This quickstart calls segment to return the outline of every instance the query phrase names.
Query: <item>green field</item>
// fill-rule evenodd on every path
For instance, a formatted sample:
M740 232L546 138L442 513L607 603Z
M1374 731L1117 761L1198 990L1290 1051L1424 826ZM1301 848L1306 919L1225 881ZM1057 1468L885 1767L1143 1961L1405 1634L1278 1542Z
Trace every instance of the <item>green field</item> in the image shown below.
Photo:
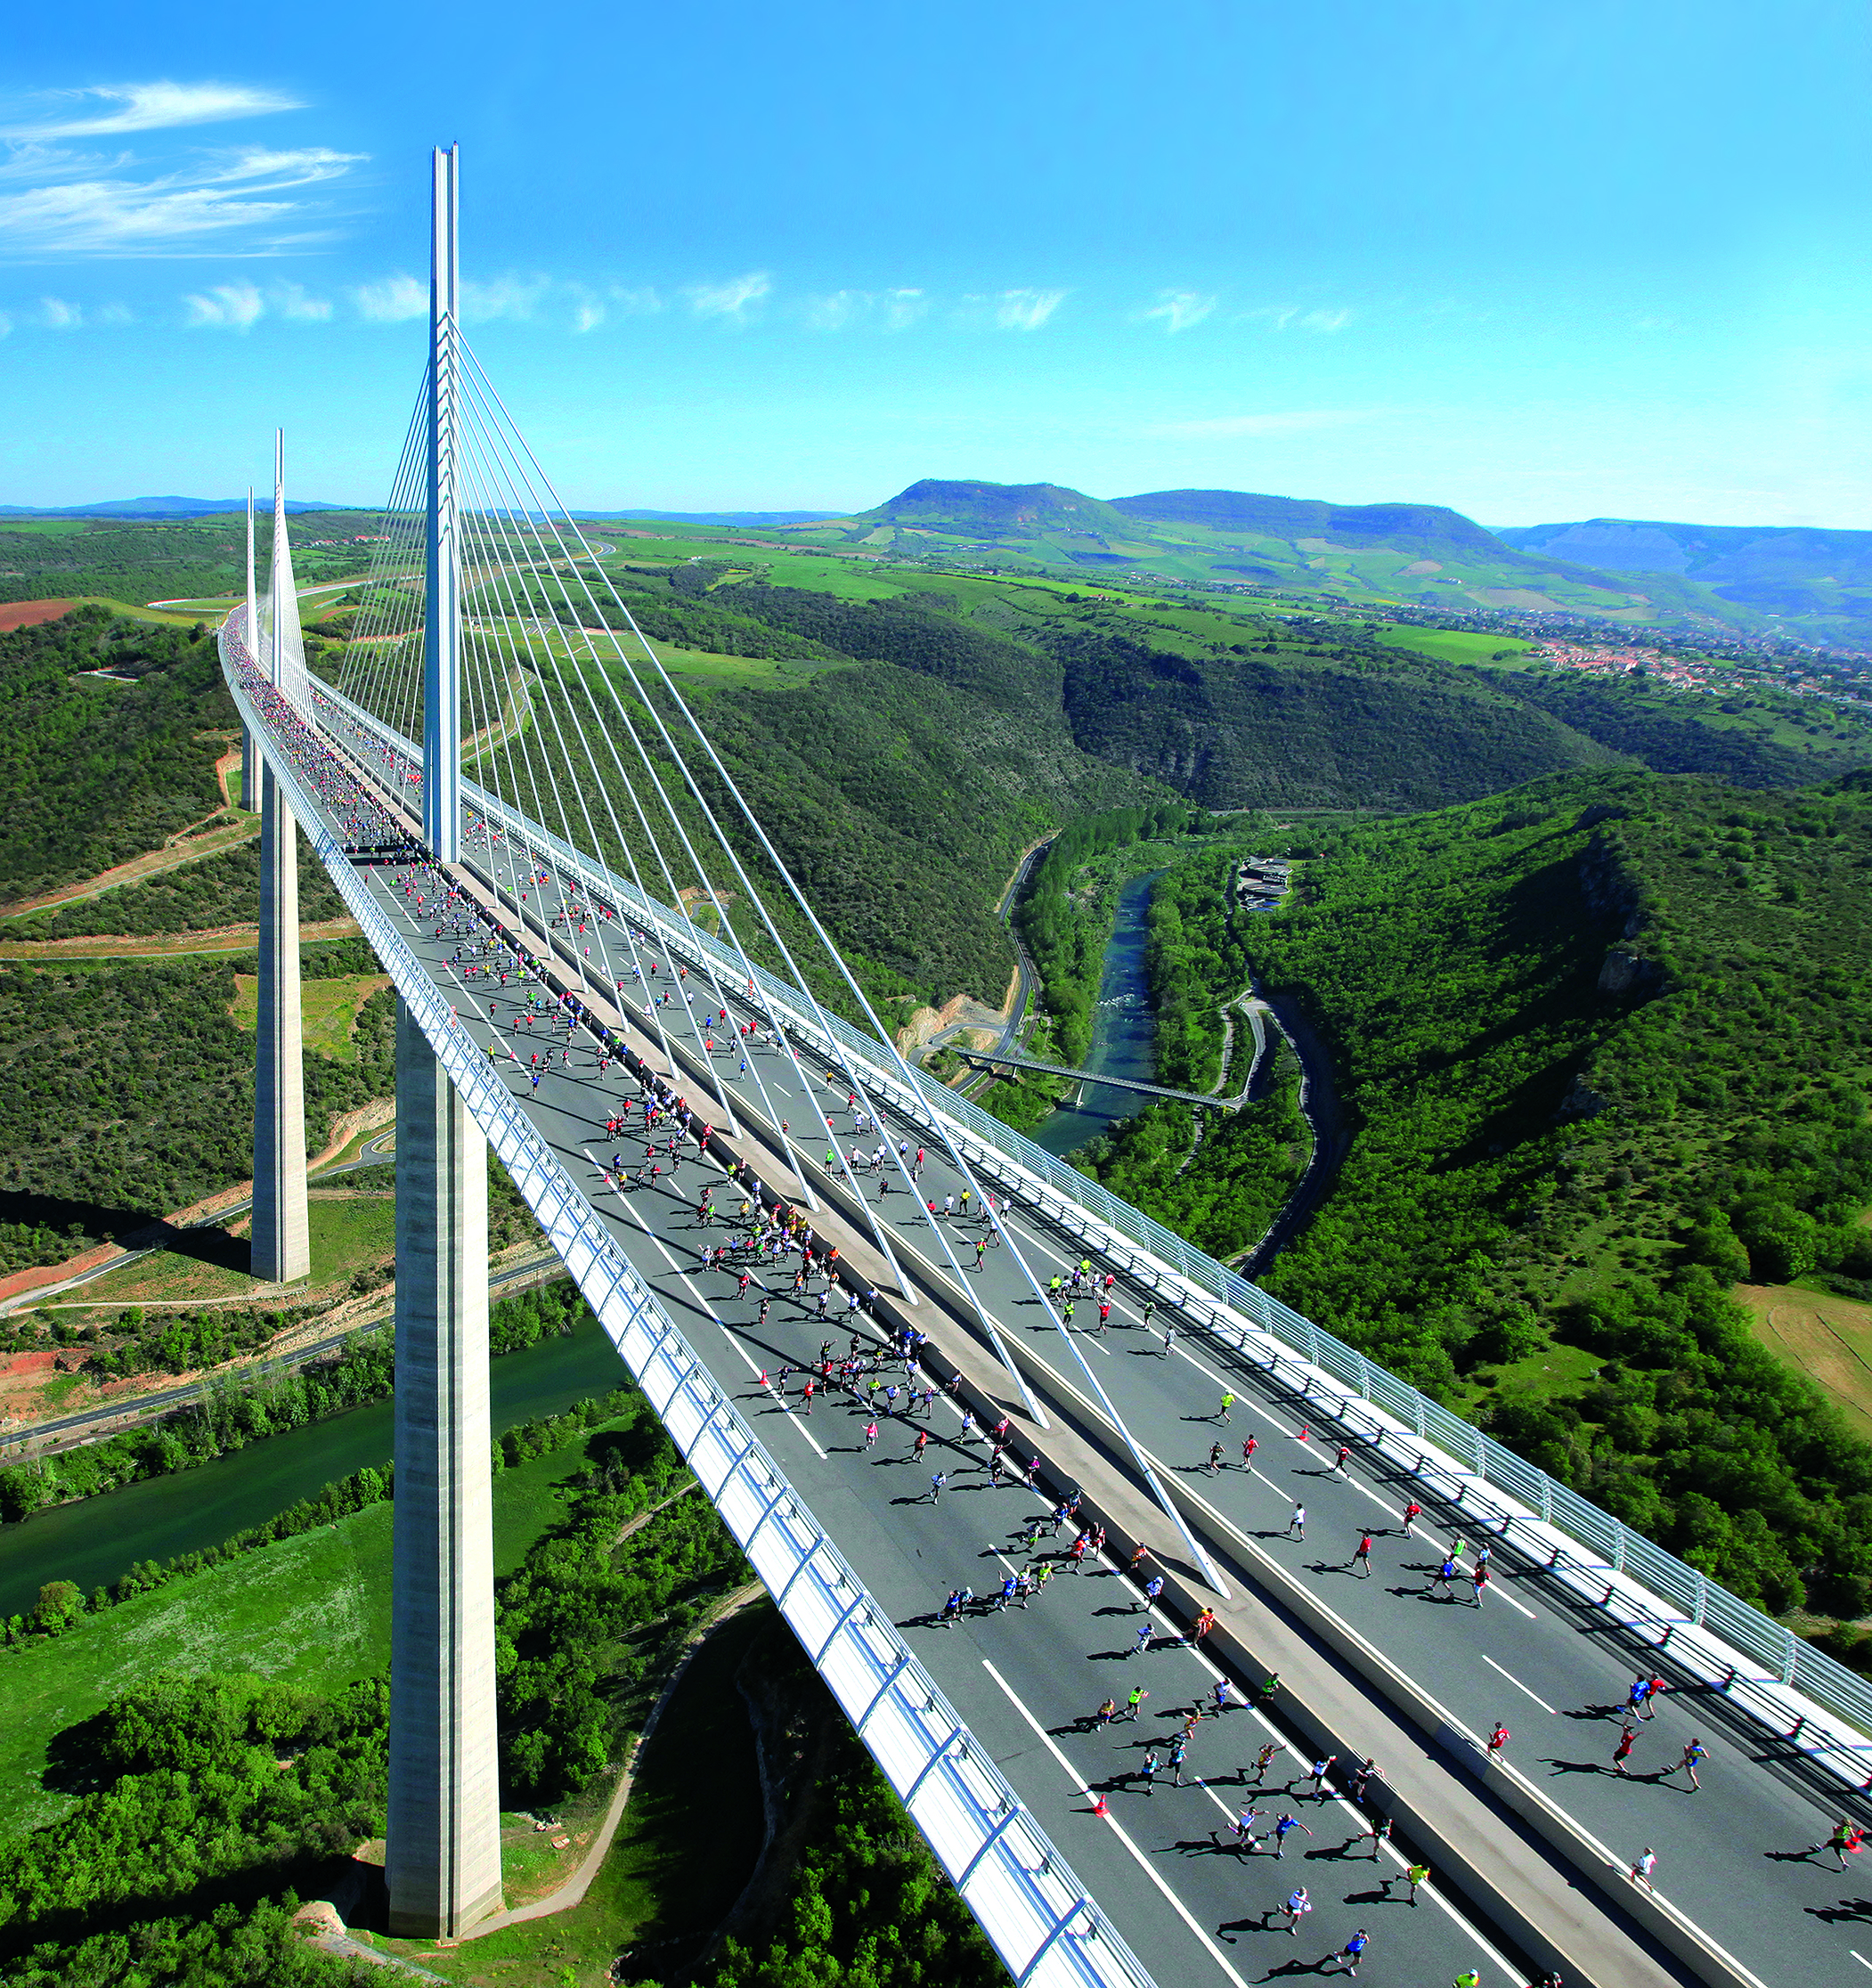
M387 974L362 974L305 982L301 988L302 1025L305 1049L354 1065L359 1058L354 1039L359 1014L367 1000L391 984ZM251 1033L257 1026L257 976L236 974L237 994L230 1011L238 1025Z
M1429 656L1457 664L1490 662L1513 665L1517 658L1531 652L1531 644L1488 633L1422 628L1402 624L1381 624L1370 630L1374 638L1386 645Z
M0 1791L10 1831L23 1831L54 1819L69 1801L42 1784L49 1745L63 1728L88 1717L116 1694L161 1669L256 1673L323 1693L385 1668L389 1654L391 1505L386 1501L320 1530L270 1545L80 1621L59 1639L38 1638L0 1653ZM576 1444L493 1477L496 1574L511 1572L562 1509L555 1487L584 1467L585 1445Z

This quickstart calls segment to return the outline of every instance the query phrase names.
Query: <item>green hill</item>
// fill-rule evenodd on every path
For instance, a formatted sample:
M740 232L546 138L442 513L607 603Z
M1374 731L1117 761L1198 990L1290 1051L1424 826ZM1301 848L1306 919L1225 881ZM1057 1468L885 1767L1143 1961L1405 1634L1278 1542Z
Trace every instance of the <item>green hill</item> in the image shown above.
M1135 580L1220 581L1362 602L1406 602L1568 611L1637 622L1686 622L1714 626L1757 626L1754 609L1669 573L1647 574L1642 582L1506 544L1470 519L1444 507L1401 503L1349 506L1230 491L1177 489L1102 501L1065 486L932 479L918 482L870 511L789 534L806 542L861 545L896 555L1025 565L1043 573L1097 570Z
M1676 574L1713 591L1721 598L1782 620L1811 635L1863 643L1872 640L1872 531L1808 527L1711 526L1681 523L1599 518L1576 523L1502 529L1496 535L1506 543L1530 553L1581 561L1623 574Z
M1872 1128L1867 1122L1872 1077L1872 776L1793 791L1746 793L1711 779L1626 771L1556 776L1460 809L1297 833L1288 845L1303 860L1295 901L1274 917L1238 919L1227 941L1182 944L1184 1004L1201 1014L1237 992L1251 965L1266 987L1301 1006L1330 1052L1349 1149L1323 1204L1263 1278L1281 1297L1486 1425L1496 1437L1725 1583L1780 1612L1803 1603L1852 1618L1872 1609L1872 1456L1811 1381L1756 1343L1731 1284L1815 1282L1849 1299L1872 1297ZM1168 879L1182 919L1152 917L1153 944L1197 935L1189 914L1219 905L1232 854L1225 850L1188 860ZM1151 1127L1116 1140L1104 1170L1149 1180ZM1158 1174L1168 1210L1176 1152Z

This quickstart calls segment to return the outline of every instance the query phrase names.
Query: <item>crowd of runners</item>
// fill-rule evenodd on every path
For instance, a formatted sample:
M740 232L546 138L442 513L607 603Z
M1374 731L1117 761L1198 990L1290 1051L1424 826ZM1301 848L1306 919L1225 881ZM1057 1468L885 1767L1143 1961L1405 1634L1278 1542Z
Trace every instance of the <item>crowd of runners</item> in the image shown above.
M492 1047L534 1092L552 1069L572 1075L575 1047L593 1076L631 1087L607 1104L598 1178L607 1190L680 1195L700 1268L724 1275L763 1339L836 1326L845 1339L760 1368L757 1387L790 1415L841 1414L857 1425L869 1453L896 1445L929 1474L923 1501L933 1504L963 1472L1044 1502L1018 1525L995 1585L952 1586L924 1619L937 1629L1041 1606L1054 1577L1095 1571L1125 1585L1137 1621L1129 1658L1162 1644L1203 1645L1216 1617L1207 1607L1175 1622L1166 1613L1165 1579L1145 1544L1117 1555L1077 1486L1051 1484L1040 1456L1020 1453L1009 1419L977 1409L956 1371L943 1368L923 1333L898 1324L806 1210L777 1194L716 1133L710 1107L698 1107L568 983L572 977L436 867L361 778L256 671L245 670L246 687L299 772L352 843L382 861L412 924L453 946L448 962L500 1032ZM1415 1904L1430 1872L1394 1845L1382 1777L1373 1759L1300 1758L1286 1740L1261 1737L1282 1687L1278 1674L1247 1688L1222 1677L1177 1713L1173 1730L1095 1786L1097 1813L1121 1793L1155 1801L1160 1789L1232 1783L1249 1793L1211 1841L1242 1859L1283 1859L1292 1837L1335 1809L1355 1824L1336 1854L1402 1859L1379 1892ZM1171 1353L1178 1321L1155 1318L1155 1294L1120 1288L1118 1273L1087 1258L1050 1277L1045 1294L1062 1324L1103 1338L1124 1296L1128 1324ZM920 1187L926 1154L875 1121L852 1089L815 1116L828 1142L825 1165L891 1187L888 1161ZM1494 1575L1492 1548L1454 1531L1438 1548L1421 1590L1481 1609ZM530 851L524 856L540 922L572 941L619 914L570 888ZM973 1246L976 1267L1000 1242L1006 1210L963 1188L924 1199L926 1215ZM613 980L621 1014L681 1000L693 1017L687 965L635 955L633 965ZM1670 1682L1651 1672L1632 1680L1607 1771L1624 1779ZM1421 1535L1422 1505L1405 1502L1395 1527L1360 1527L1341 1569L1369 1579L1376 1538ZM1108 1698L1079 1723L1087 1734L1136 1722L1151 1692L1141 1684ZM715 1002L711 1020L728 1055L742 1059L764 1040L760 1023ZM1255 1472L1258 1433L1210 1442L1200 1471ZM1802 1855L1832 1854L1842 1870L1866 1847L1867 1829L1845 1818ZM1356 1975L1372 1943L1365 1927L1320 1959L1315 1971ZM1680 1776L1694 1793L1708 1749L1695 1737L1651 1780ZM1263 1915L1297 1937L1313 1904L1302 1885ZM1648 1888L1658 1860L1648 1845L1631 1862L1629 1878ZM1491 1763L1506 1757L1511 1735L1496 1719L1485 1742ZM1255 1710L1252 1756L1226 1715ZM1330 1476L1346 1475L1352 1449L1333 1437ZM680 1169L713 1162L692 1202ZM1306 1507L1294 1502L1286 1536L1306 1539ZM1229 1426L1238 1399L1225 1391L1210 1420ZM500 831L476 821L470 837L491 850Z

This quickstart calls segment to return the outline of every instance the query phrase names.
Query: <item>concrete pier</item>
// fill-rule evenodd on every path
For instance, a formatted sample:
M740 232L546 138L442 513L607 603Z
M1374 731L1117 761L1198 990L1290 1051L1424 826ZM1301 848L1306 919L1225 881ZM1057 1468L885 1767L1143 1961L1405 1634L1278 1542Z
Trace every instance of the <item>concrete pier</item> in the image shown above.
M261 886L251 1267L256 1280L282 1283L307 1276L311 1269L307 1210L296 823L273 772L261 772Z
M501 1904L494 1650L487 1318L486 1151L484 1138L408 1010L399 1002L397 1043L396 1233L394 1567L387 1871L390 1932L401 1937L456 1937Z

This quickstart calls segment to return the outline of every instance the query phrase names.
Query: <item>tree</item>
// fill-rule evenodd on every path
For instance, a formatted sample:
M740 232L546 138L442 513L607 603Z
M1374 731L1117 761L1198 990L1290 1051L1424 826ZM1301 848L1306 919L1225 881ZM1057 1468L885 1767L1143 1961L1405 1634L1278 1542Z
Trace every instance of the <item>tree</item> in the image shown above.
M46 1634L60 1634L84 1613L84 1596L77 1585L69 1581L56 1580L43 1585L33 1615L34 1624Z

